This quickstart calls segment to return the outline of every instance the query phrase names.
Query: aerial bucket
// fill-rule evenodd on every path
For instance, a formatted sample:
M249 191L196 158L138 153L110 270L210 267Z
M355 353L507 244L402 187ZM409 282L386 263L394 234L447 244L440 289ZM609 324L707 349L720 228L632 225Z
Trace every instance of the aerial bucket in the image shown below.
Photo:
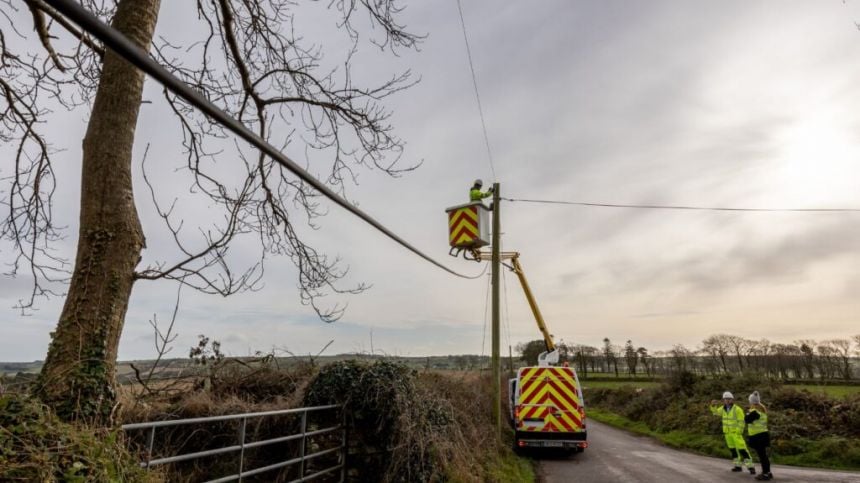
M481 247L489 245L489 241L491 237L491 228L488 207L480 201L476 201L466 204L450 207L445 210L448 215L449 235L449 244L452 249L461 249L476 250Z
M556 365L559 360L559 354L558 350L554 350L550 352L542 352L538 357L538 366L542 367L546 367Z

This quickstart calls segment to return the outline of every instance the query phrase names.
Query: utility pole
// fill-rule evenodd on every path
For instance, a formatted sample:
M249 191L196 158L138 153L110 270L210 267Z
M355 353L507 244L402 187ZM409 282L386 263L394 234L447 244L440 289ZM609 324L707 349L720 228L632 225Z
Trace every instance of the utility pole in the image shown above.
M492 211L493 215L492 238L491 276L492 288L492 371L494 396L493 417L495 421L497 434L501 434L501 381L500 346L499 280L500 258L500 183L493 183L493 206Z

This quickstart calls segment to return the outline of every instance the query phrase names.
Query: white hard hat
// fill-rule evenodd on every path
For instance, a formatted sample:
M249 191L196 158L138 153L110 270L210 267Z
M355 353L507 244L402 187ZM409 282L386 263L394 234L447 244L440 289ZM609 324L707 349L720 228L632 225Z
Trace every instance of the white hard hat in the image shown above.
M476 179L474 183L474 184L478 186L482 186L483 184L482 180L480 179Z
M732 393L728 391L726 391L725 393L724 391L722 398L725 399L734 399Z

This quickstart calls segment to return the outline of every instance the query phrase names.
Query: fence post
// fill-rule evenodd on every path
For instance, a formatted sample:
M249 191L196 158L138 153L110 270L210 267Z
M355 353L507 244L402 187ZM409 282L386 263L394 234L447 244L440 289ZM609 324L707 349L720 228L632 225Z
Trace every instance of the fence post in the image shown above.
M149 435L148 441L148 445L145 468L149 469L153 449L154 443L154 438L156 427L152 425L151 431Z
M246 435L246 427L247 417L243 417L241 420L240 433L239 437L240 439L240 453L239 472L238 474L240 483L242 482L243 475L244 461L244 454Z
M300 456L301 458L299 464L299 481L303 481L305 476L305 465L306 443L307 417L307 410L302 412L301 423L301 433L302 435L300 449Z

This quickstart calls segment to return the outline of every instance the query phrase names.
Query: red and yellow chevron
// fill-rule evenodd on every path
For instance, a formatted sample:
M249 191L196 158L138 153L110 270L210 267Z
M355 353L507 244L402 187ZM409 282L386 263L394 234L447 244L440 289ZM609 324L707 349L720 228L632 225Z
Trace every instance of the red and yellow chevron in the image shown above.
M519 411L518 425L528 431L555 432L576 432L584 430L582 421L584 412L577 388L575 377L572 369L565 367L531 367L520 370L520 396L517 402ZM523 425L522 421L528 418L543 420L543 425Z
M478 208L475 206L469 206L458 209L449 212L449 242L451 247L470 247L479 236L478 221Z

